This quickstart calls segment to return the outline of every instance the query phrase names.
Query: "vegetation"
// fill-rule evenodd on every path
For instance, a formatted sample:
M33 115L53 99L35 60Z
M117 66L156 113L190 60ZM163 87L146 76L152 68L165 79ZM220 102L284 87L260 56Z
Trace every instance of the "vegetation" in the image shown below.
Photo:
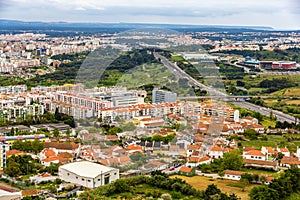
M289 48L291 49L282 50L276 49L273 51L269 51L265 50L261 51L245 50L226 50L221 52L227 54L232 54L241 55L244 57L250 56L251 57L258 60L273 60L275 61L280 60L284 60L300 62L300 49L298 48Z
M285 199L291 195L291 194L299 192L300 188L300 170L297 166L293 166L289 169L278 178L273 180L268 186L264 186L254 187L251 191L249 195L252 200L280 200Z
M106 199L125 198L130 199L134 197L150 197L154 198L165 197L172 197L172 199L201 199L208 200L214 197L218 197L218 199L227 200L232 200L239 199L233 194L229 196L226 194L221 192L215 185L209 185L205 191L201 191L197 190L183 180L178 178L170 178L165 175L155 175L152 177L140 176L129 178L123 179L119 179L114 182L104 186L99 187L92 191L86 191L78 197L82 200L93 199Z
M239 150L233 150L229 152L224 154L223 158L219 159L215 159L211 164L203 164L198 166L199 169L204 173L220 173L227 169L232 170L241 170L241 169L243 165L243 161L241 156L239 152Z
M13 143L12 148L13 149L19 150L25 152L33 153L37 154L38 153L44 149L44 143L37 140L33 141L23 141L25 142L18 140Z

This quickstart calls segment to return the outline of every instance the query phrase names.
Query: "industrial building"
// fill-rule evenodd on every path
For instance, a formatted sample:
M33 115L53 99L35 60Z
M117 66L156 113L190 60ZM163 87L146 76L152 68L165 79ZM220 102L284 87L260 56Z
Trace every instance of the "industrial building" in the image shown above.
M95 188L112 182L118 179L119 179L119 170L111 167L109 167L95 163L86 161L81 161L79 162L70 163L59 167L59 178L67 182L80 185L85 187L88 188Z

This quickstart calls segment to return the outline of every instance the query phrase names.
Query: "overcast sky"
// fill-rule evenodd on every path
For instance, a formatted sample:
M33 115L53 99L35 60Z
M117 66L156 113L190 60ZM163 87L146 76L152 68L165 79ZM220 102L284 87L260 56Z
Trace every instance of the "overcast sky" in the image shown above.
M56 21L79 22L132 22L155 23L182 24L227 25L248 25L271 26L278 29L300 29L300 0L0 0L0 19L14 19L28 21Z

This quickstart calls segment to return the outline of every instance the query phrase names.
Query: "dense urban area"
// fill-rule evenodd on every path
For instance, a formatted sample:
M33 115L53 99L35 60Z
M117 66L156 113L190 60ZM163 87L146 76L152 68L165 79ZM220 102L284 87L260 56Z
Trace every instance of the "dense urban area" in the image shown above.
M15 199L77 199L81 200L138 199L201 199L208 200L212 199L233 200L240 199L263 200L295 200L300 198L300 32L233 28L203 29L192 28L173 31L145 29L126 31L106 28L98 32L27 30L0 30L0 198Z

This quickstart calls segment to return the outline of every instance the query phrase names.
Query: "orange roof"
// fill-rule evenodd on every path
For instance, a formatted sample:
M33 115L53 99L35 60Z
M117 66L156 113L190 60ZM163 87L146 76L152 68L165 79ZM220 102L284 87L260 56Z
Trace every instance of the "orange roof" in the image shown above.
M56 153L52 150L45 150L44 153L46 157L51 157L56 155Z
M180 168L180 172L189 173L192 171L192 168L189 168L185 166L183 166Z
M196 144L191 144L193 145L188 145L187 148L187 150L198 150L202 147L201 146Z
M32 190L22 190L21 194L22 192L22 197L31 196L39 195L38 194L38 190L34 189L30 189Z
M246 152L253 150L255 150L255 148L253 147L243 147L243 151Z
M279 148L280 152L288 152L290 151L286 148L280 148L280 150Z
M284 156L281 161L282 164L291 164L300 165L300 161L299 158L294 157L290 157Z
M142 151L142 149L140 145L132 144L130 145L129 145L125 148L128 150L135 150Z
M212 147L211 147L210 151L222 151L224 150L220 147L218 146L214 146Z
M49 157L42 160L44 162L49 162L58 161L60 163L67 162L67 159L65 158L59 157L61 156L52 156L54 157Z
M10 150L6 152L6 156L8 157L14 155L20 155L24 154L24 152L17 150Z
M211 159L207 156L205 156L200 158L198 157L190 157L189 162L202 162L210 160Z
M261 151L257 150L251 150L247 152L246 155L250 155L259 156L265 156Z

